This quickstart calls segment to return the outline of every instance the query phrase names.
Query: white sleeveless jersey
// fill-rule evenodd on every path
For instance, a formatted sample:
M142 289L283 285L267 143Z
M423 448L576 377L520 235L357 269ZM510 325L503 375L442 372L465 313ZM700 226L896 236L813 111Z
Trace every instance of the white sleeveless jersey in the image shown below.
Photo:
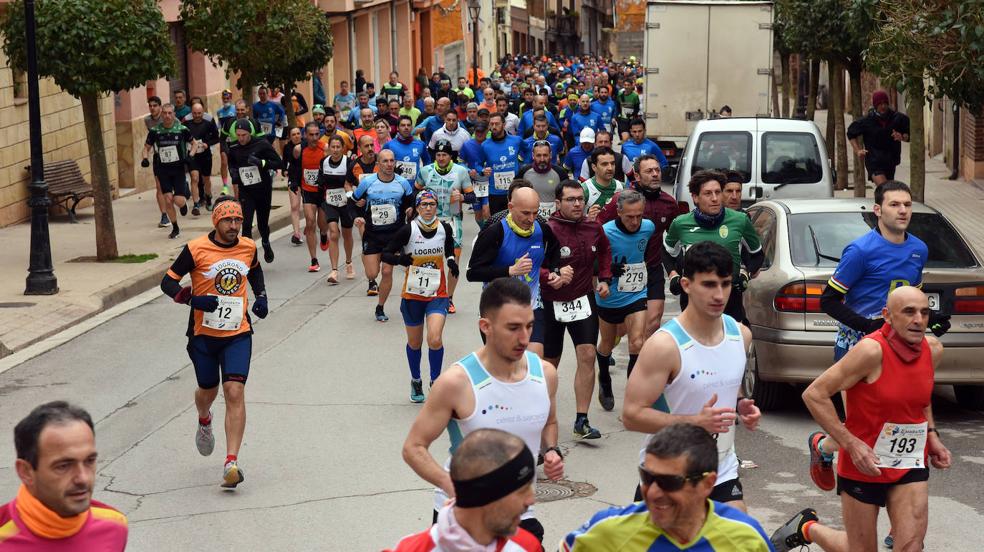
M680 370L674 380L666 385L663 394L653 407L673 414L684 415L697 415L713 394L717 394L716 407L735 407L746 364L746 353L743 338L738 323L727 314L722 314L725 336L721 342L713 346L704 346L690 336L675 318L662 326L658 331L669 333L677 345L680 357ZM716 435L719 457L717 484L738 478L738 461L734 449L735 426L731 426L728 432ZM643 449L640 456L644 461L646 444L652 436L648 434L643 443Z
M550 399L540 357L527 351L525 355L528 369L527 375L522 381L511 383L500 381L487 372L474 352L457 362L463 367L471 382L475 400L475 411L466 418L449 420L448 427L452 454L465 436L478 429L489 428L499 429L513 434L522 439L535 457L540 452L542 431L549 416L550 408ZM434 506L437 511L446 503L448 496L440 489L436 489ZM532 507L522 514L523 519L534 517ZM450 457L445 464L445 469L449 469Z

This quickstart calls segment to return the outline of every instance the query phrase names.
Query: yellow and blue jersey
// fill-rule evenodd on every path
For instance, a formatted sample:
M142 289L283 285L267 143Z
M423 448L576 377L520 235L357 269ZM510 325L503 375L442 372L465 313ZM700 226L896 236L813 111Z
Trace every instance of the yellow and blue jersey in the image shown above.
M724 504L708 500L708 514L704 524L694 539L687 543L680 543L652 522L645 502L637 502L624 507L614 507L598 512L585 524L565 537L559 546L562 552L673 552L677 551L698 552L775 552L763 529L757 521L739 510Z

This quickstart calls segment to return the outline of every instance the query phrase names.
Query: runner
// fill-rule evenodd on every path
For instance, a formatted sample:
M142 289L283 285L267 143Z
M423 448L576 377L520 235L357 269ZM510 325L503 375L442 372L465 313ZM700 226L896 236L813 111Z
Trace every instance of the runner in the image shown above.
M446 112L444 117L445 121L444 125L436 130L431 136L428 146L430 152L436 156L436 146L439 141L446 141L451 145L453 161L457 161L458 153L465 142L472 137L467 130L458 124L458 114L453 110Z
M910 121L907 115L891 110L888 95L884 90L876 90L872 95L872 105L866 116L851 123L847 130L847 135L857 159L863 160L869 178L876 186L894 179L896 168L901 162L901 142L909 142Z
M255 138L262 138L263 134L260 129L260 125L248 114L248 108L247 103L243 100L236 100L235 106L236 116L227 122L220 130L220 135L226 139L220 141L220 153L226 164L228 171L228 152L230 147L238 143L238 138L236 132L236 122L241 119L245 119L249 121L252 135ZM222 195L228 195L231 193L238 198L239 192L238 187L234 185L231 191L228 187L229 180L224 180L223 183Z
M538 216L547 219L558 209L558 201L547 201L556 195L557 185L568 178L568 173L561 167L551 162L552 152L551 143L544 141L539 141L528 145L532 148L526 151L532 151L532 162L520 168L517 177L529 181L537 192L541 199L538 211Z
M435 145L435 163L424 166L417 175L416 186L418 190L428 189L436 195L438 202L437 218L448 224L451 230L455 261L460 262L462 243L462 232L463 204L475 204L475 197L468 171L464 166L453 162L454 153L451 143L446 140L440 140ZM447 288L448 300L448 314L456 313L453 300L458 278L455 273L448 278Z
M485 168L490 169L489 175L489 209L492 214L507 208L506 192L520 167L519 159L524 153L523 141L519 137L506 134L504 124L504 116L500 113L490 114L489 127L492 136L481 144L486 161Z
M143 118L148 132L163 122L162 104L161 99L157 96L151 96L148 100L149 114ZM161 215L158 227L163 228L170 226L171 222L168 217L166 208L165 199L160 187L160 182L156 175L154 177L156 189L156 199Z
M593 151L604 148L611 150L615 157L615 165L614 179L619 181L626 185L630 183L630 177L634 179L633 168L633 164L624 153L615 151L612 148L613 135L605 130L600 130L595 135L594 146L591 151ZM595 172L591 164L591 157L589 153L581 164L580 169L576 176L579 181L583 182L595 176Z
M399 81L399 75L397 71L392 71L389 76L389 80L382 85L381 90L381 95L389 102L395 101L402 102L405 96L409 94L406 85Z
M268 90L266 86L260 86L257 91L258 101L253 104L252 109L252 114L260 126L260 130L267 140L271 144L279 137L278 130L281 133L286 120L286 114L279 102L268 100Z
M411 117L404 115L400 117L395 138L384 145L382 149L387 149L393 151L396 161L397 173L409 181L415 181L422 166L431 163L431 157L425 144L413 136L413 122Z
M556 401L557 375L555 367L527 350L534 323L531 288L513 278L497 278L483 290L479 304L479 328L487 342L482 348L453 364L434 385L430 397L414 421L403 447L403 458L419 476L436 487L434 505L435 522L449 496L455 496L455 487L448 472L450 461L442 467L427 450L446 428L450 437L452 457L463 439L476 430L490 428L506 431L522 439L531 453L527 460L529 469L534 469L532 451L542 451L546 476L552 480L563 478L563 457L557 445ZM527 508L519 525L542 541L544 530L531 508ZM484 405L496 405L493 411Z
M176 239L180 233L175 207L179 209L182 216L187 215L186 198L190 196L185 177L188 162L191 139L190 131L177 120L174 105L164 104L162 108L162 122L156 126L148 133L142 156L141 166L145 168L151 166L147 156L153 151L153 171L164 199L165 210L168 218L171 222L172 228L169 238Z
M519 437L497 429L477 429L463 439L449 465L449 474L456 496L454 503L442 507L433 526L423 532L403 538L391 552L422 552L452 550L467 551L491 550L509 552L543 552L543 547L535 536L520 526L522 513L535 502L534 487L535 471L527 468L533 461L533 454Z
M595 175L582 183L584 194L586 214L589 220L595 220L603 207L609 203L615 194L623 190L623 183L614 178L616 163L616 155L610 148L596 148L591 152L590 161L591 167Z
M269 218L272 200L272 172L282 168L282 160L270 144L264 140L253 138L252 132L254 128L249 120L241 119L236 122L237 143L229 148L230 169L233 174L233 181L237 184L243 212L242 232L244 237L251 238L253 217L255 213L264 251L264 261L271 264L274 259L274 252L270 243Z
M568 144L573 148L577 139L582 136L582 131L586 128L590 128L593 132L597 132L602 127L599 115L592 110L591 101L589 95L583 94L578 98L577 105L573 112L567 118L567 132ZM593 143L594 137L592 136L591 142Z
M489 177L492 168L486 168L485 154L482 145L488 137L488 123L481 120L476 125L473 137L464 143L459 154L459 162L468 168L472 187L476 197L476 201L473 205L474 218L480 230L490 216L489 201Z
M813 509L803 510L773 535L772 540L777 550L784 552L804 544L815 543L828 552L853 550L877 551L877 519L881 508L886 506L894 535L894 547L899 550L922 550L927 529L929 504L928 493L929 464L938 469L948 469L951 464L951 454L942 443L934 422L931 400L935 371L941 360L943 347L937 338L925 335L931 310L925 294L912 286L902 286L892 291L882 312L884 323L881 328L867 335L812 383L803 394L804 401L814 418L844 449L837 462L837 491L841 498L844 532L820 524ZM830 397L845 392L846 420L842 424Z
M623 143L627 141L629 137L630 127L630 121L634 120L641 117L641 101L639 95L636 93L632 78L625 78L623 87L616 96L616 101L619 107L619 111L616 118L617 126L620 138Z
M607 81L607 77L601 77L598 84L595 88L595 96L591 104L591 111L597 114L602 128L610 133L612 132L615 119L618 109L617 103L610 98L610 89Z
M281 171L282 176L287 177L289 198L291 211L291 219L293 232L290 240L292 245L299 246L303 243L301 238L300 221L303 210L301 188L303 173L301 159L294 157L295 148L299 146L303 147L303 129L295 127L290 130L288 143L284 151L283 160L284 167Z
M187 105L187 96L185 91L181 89L173 91L174 97L174 104L175 116L178 121L182 120L191 112L190 106Z
M747 287L750 275L757 273L765 260L759 237L749 218L741 213L722 207L722 191L726 176L719 171L703 170L693 174L688 185L696 208L690 213L676 217L663 237L666 253L663 257L663 263L670 280L669 290L675 295L679 295L681 307L686 308L688 297L684 295L680 283L679 264L684 252L694 244L705 240L721 244L731 253L734 265L732 282L735 287L735 293L730 293L725 313L739 321L745 320L745 315L741 295ZM746 262L742 268L742 249L747 250Z
M740 398L741 383L745 368L747 352L752 338L751 331L723 312L732 288L732 261L730 253L720 244L705 241L693 245L684 256L682 286L692 297L680 316L670 321L644 343L635 371L626 384L623 422L627 430L652 433L678 422L693 423L716 435L718 453L717 476L710 498L744 511L743 490L738 474L738 460L734 450L736 418L750 431L757 427L761 414L752 400Z
M658 431L647 444L639 468L639 492L641 501L624 507L612 507L596 513L584 525L567 535L560 545L560 550L566 552L616 550L613 545L619 543L617 550L625 552L674 552L678 551L725 552L773 552L765 533L757 521L738 509L714 499L715 484L719 477L719 468L715 452L715 442L704 429L691 424L677 423Z
M560 246L561 281L541 288L544 316L544 360L557 367L563 354L565 329L574 343L577 366L574 381L576 412L573 433L574 439L598 439L602 434L588 422L588 413L594 388L594 366L599 330L595 293L602 298L607 298L612 277L611 254L608 238L599 223L585 219L583 193L580 183L566 178L555 187L556 210L550 218L549 225ZM598 285L593 283L596 262Z
M496 111L494 112L503 116L504 126L504 131L510 135L516 135L519 123L519 117L514 113L509 110L509 101L504 97L500 97L496 99Z
M588 160L594 148L594 143L596 138L595 133L591 128L585 128L581 130L578 138L579 144L570 148L563 162L564 167L572 174L579 177L582 165Z
M411 376L410 402L419 403L425 400L420 371L425 322L427 327L428 356L431 388L441 373L444 351L442 336L449 303L448 280L445 273L456 278L459 271L455 256L455 250L451 225L438 219L439 196L432 190L424 189L416 197L416 218L399 229L384 250L382 256L383 262L406 267L406 274L402 292L401 309L407 334L406 350Z
M393 239L393 234L403 226L405 218L412 212L412 204L414 193L413 186L401 176L395 174L395 160L392 150L383 150L378 155L378 173L370 174L359 180L358 186L351 197L359 208L365 209L369 216L365 223L365 229L362 242L364 270L369 281L367 295L379 297L375 310L376 321L385 322L390 319L384 312L384 306L392 286L392 277L393 265L383 262L380 268L381 255L384 249ZM381 270L382 276L378 285L376 280Z
M326 146L325 140L320 137L320 132L316 123L312 122L304 127L305 139L304 144L294 144L289 155L285 152L285 158L290 157L300 165L300 190L305 221L304 234L311 261L308 272L318 272L320 268L316 253L316 229L320 235L320 246L323 251L329 250L328 237L328 227L326 215L323 209L325 198L323 192L319 187L319 176L325 156Z
M332 269L326 281L330 285L336 285L338 281L339 237L341 235L345 256L345 276L348 281L354 279L355 271L352 259L354 242L352 231L354 224L354 207L351 203L349 196L356 186L352 171L354 162L344 154L345 149L343 137L338 133L329 138L328 151L331 153L320 162L318 181L319 195L322 199L320 214L324 216L327 229L327 241L323 230L321 236L323 241L322 250L328 249Z
M177 303L191 306L187 334L189 339L187 349L195 369L198 387L194 396L199 421L195 439L199 453L204 456L212 454L215 442L212 427L211 406L217 396L221 380L226 413L225 418L227 453L224 466L222 487L234 488L245 479L237 462L245 426L245 409L244 388L249 373L252 345L252 324L247 310L249 301L246 279L256 298L251 310L258 318L265 318L269 312L262 269L258 260L255 242L247 237L238 237L244 219L242 206L234 198L223 196L216 199L212 213L215 230L187 243L161 281L161 289ZM231 157L234 178L238 172L234 147ZM180 281L187 274L191 274L191 286L182 287ZM263 143L272 153L272 147L267 143Z
M636 118L629 121L629 134L631 139L627 140L623 140L621 147L622 152L630 163L634 162L637 157L644 154L654 155L659 161L661 169L666 169L669 165L660 147L654 142L646 137L646 125L644 120L640 118Z
M15 469L21 484L15 499L0 506L0 550L6 552L70 550L121 552L126 548L129 524L125 515L111 506L91 499L96 481L97 453L92 418L85 410L62 401L54 401L37 406L13 428L16 453ZM532 501L532 487L529 492Z
M413 96L409 94L405 95L401 106L398 112L399 117L408 116L411 120L411 128L416 125L418 120L421 116L421 110L415 106L415 102Z
M340 118L341 121L348 121L358 102L356 95L350 92L348 81L343 80L339 84L339 92L333 97L333 109Z
M531 152L534 145L539 142L545 142L551 147L551 156L549 162L555 165L560 164L560 157L564 150L564 145L562 139L557 135L550 133L546 116L538 115L534 117L533 130L533 134L524 140L524 151ZM525 162L529 160L524 158Z
M191 191L194 201L191 215L199 216L203 207L210 211L212 198L211 183L212 164L213 160L211 147L219 142L220 138L216 124L213 120L206 120L204 106L200 103L193 103L189 120L183 124L189 129L191 140L191 155L189 161Z

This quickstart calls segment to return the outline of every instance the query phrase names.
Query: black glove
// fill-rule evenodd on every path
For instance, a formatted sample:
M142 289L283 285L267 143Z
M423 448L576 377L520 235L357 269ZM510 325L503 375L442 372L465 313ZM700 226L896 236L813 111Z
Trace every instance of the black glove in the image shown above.
M204 296L192 296L189 303L192 308L206 312L214 312L218 307L218 296L206 295Z
M265 318L268 313L268 301L266 295L256 296L252 309L251 309L254 314L261 319Z
M296 193L298 192L299 184L297 183L292 183L288 182L288 188L292 193Z
M263 168L265 165L265 161L259 158L252 154L247 157L247 164L256 166L259 168Z
M150 163L148 159L147 158L143 158L141 162L141 167L146 168L150 166Z
M931 313L929 317L929 324L928 326L930 330L936 337L940 337L947 333L951 327L949 315L942 315L935 313Z
M192 290L191 286L184 286L173 298L173 302L181 304L188 304L192 296Z
M680 282L681 280L680 274L675 276L671 277L669 284L669 289L671 293L676 296L680 296L683 292L683 290Z
M866 326L864 330L864 334L869 334L881 329L885 322L884 318L878 318L874 319L871 319L866 322Z
M398 264L405 267L409 267L413 264L413 260L412 255L408 254L400 254L398 260Z
M455 278L459 278L460 271L459 267L454 257L450 257L446 259L446 260L450 275Z
M739 274L738 278L734 281L734 287L741 292L747 290L749 283L749 275L742 270Z
M612 277L615 278L621 277L625 272L625 267L627 258L623 256L620 260L616 259L617 262L613 263L612 268Z

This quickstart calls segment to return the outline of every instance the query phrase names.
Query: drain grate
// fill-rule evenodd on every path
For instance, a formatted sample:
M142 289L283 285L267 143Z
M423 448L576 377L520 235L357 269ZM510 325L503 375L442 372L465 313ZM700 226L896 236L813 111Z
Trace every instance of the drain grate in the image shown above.
M562 481L551 481L543 479L538 479L536 487L536 502L550 502L573 498L581 498L591 496L597 491L596 487L586 482Z
M30 302L0 302L0 308L22 308L31 307L36 305L36 303Z

